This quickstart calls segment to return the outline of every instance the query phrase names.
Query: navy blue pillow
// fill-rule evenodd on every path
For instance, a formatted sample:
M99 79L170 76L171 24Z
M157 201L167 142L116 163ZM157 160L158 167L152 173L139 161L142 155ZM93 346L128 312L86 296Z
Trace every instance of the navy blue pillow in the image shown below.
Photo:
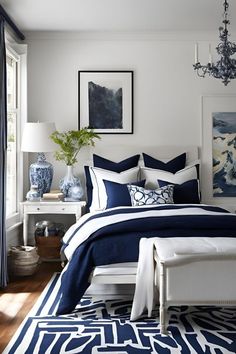
M93 159L94 167L96 167L100 168L119 173L135 167L138 165L138 160L139 162L140 155L135 155L119 162L114 162L112 161L95 154L93 154Z
M180 170L184 168L186 163L186 153L184 153L167 162L167 163L164 162L154 158L147 154L143 153L144 165L149 168L158 169L166 171L173 173L175 173Z
M182 184L174 184L174 188L173 198L175 204L198 204L200 203L199 194L198 181L197 179L193 179L185 182ZM174 183L166 182L168 181L157 180L158 183L160 187L161 187L165 186L169 184L173 184Z
M91 177L90 175L89 166L84 166L85 177L86 183L87 197L86 212L89 212L89 209L92 203L92 197L93 187Z
M138 160L139 162L140 155L135 155L122 161L118 162L117 163L104 158L95 154L93 156L94 167L102 168L108 170L119 173L135 167L138 165ZM92 197L93 187L89 169L89 166L84 166L84 170L86 179L87 201L86 210L88 213L92 202Z
M106 180L103 180L103 181L105 185L107 196L107 204L106 208L110 208L120 206L131 206L131 199L130 194L128 190L127 185L130 184L137 186L144 187L145 184L145 180L135 182L126 184L122 184Z

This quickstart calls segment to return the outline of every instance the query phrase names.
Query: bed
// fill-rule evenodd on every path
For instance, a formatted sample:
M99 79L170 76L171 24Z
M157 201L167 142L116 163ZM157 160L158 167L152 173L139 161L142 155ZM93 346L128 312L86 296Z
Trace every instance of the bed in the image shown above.
M68 230L63 240L63 250L68 262L61 276L60 299L57 314L71 313L89 286L91 282L133 282L135 278L136 266L139 250L139 242L142 237L204 237L236 237L236 217L222 208L200 204L199 171L198 151L196 147L174 148L144 148L144 163L137 158L139 149L133 147L136 154L132 155L132 149L123 149L123 155L117 155L118 149L113 148L113 160L108 160L104 152L96 152L94 159L94 166L88 166L85 170L87 181L88 204L90 211ZM112 161L119 161L113 165ZM158 157L154 152L159 152Z

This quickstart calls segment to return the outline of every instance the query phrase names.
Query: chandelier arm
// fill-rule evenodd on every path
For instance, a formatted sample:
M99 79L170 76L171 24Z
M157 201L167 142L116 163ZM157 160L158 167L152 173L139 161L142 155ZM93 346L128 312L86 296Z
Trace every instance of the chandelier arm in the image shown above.
M209 63L205 65L201 65L201 64L198 60L198 55L195 54L196 61L193 67L199 77L203 77L204 78L206 74L215 78L221 79L225 86L229 83L231 79L236 79L236 60L232 57L236 52L236 44L228 40L229 35L228 30L228 26L230 22L228 18L228 12L229 4L227 0L225 0L223 5L224 7L223 21L222 22L224 26L219 26L219 33L220 43L217 45L216 50L220 58L214 65L211 60L211 53L209 48Z
M210 76L210 70L211 64L203 65L205 66L201 65L199 62L193 65L194 69L195 70L196 70L198 76L204 78L206 74L209 74Z

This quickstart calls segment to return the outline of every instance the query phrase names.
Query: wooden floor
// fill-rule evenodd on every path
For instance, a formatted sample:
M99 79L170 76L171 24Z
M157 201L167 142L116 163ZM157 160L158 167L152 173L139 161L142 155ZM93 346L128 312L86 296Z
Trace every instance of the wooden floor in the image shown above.
M45 262L40 265L38 270L35 274L31 276L12 279L4 290L0 290L0 353L2 353L4 349L27 314L33 306L55 271L61 271L61 267L59 262Z

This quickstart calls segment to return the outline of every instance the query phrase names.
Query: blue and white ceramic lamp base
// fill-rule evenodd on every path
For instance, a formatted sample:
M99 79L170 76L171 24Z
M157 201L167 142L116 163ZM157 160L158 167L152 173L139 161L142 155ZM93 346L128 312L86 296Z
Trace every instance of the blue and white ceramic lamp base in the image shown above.
M30 182L31 186L37 186L38 188L39 194L41 198L44 194L42 193L46 193L50 192L53 176L53 168L52 164L46 161L46 158L44 153L38 153L37 160L38 161L30 165L29 172Z

